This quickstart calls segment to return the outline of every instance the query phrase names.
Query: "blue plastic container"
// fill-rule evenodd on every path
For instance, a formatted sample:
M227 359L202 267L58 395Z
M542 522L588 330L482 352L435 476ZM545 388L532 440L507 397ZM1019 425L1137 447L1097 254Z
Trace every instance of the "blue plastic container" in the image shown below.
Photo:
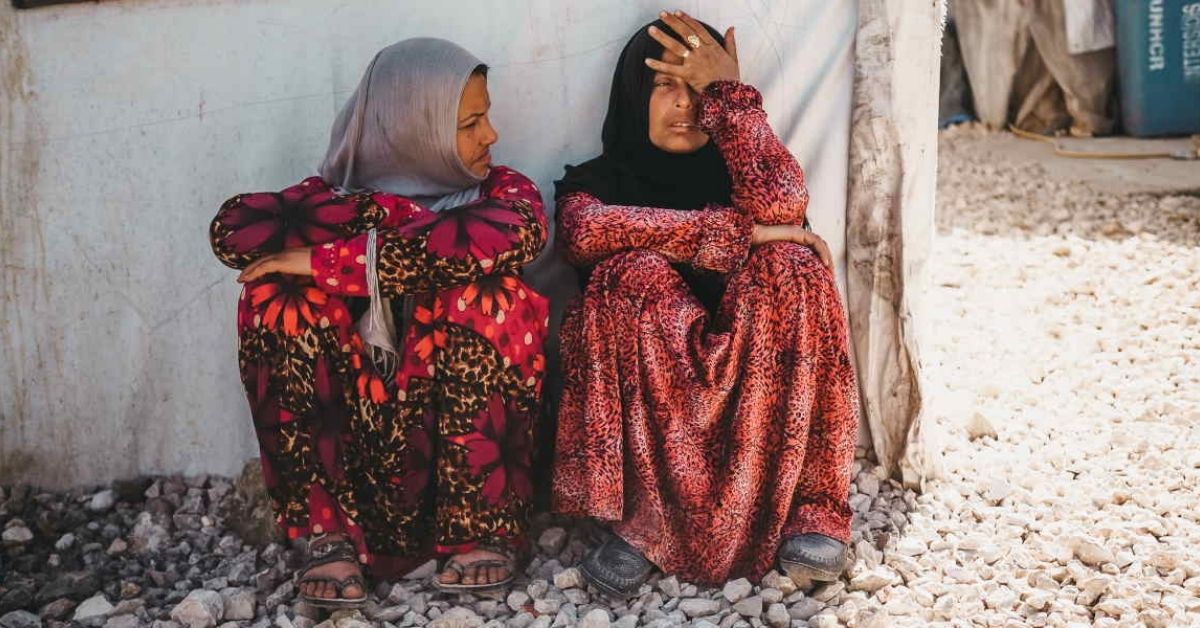
M1183 135L1200 133L1200 0L1114 0L1122 120L1127 134L1138 136Z

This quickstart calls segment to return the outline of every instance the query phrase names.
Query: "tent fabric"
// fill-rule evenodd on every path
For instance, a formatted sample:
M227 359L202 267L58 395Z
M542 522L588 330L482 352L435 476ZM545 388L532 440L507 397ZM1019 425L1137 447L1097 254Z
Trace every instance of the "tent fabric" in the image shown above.
M1033 2L982 0L950 0L979 119L994 127L1003 127L1010 122L1023 129L1040 133L1049 133L1068 128L1076 136L1104 135L1113 131L1114 123L1110 105L1115 80L1115 48L1103 43L1111 38L1112 18L1108 0L1040 0Z
M1097 51L1115 46L1115 21L1112 0L1064 0L1064 22L1068 53L1075 54Z
M15 481L57 487L91 484L143 473L236 473L254 452L252 430L237 374L232 315L239 291L232 276L212 260L204 233L219 202L238 191L279 189L311 174L328 142L329 125L377 49L409 36L437 36L458 42L489 63L494 119L501 135L495 157L535 179L547 200L563 166L598 154L608 84L618 52L632 32L665 8L661 0L517 0L467 13L458 4L303 0L177 0L167 3L86 3L20 12L0 3L0 59L15 78L0 90L0 152L13 158L0 169L1 223L5 225L3 318L11 323L0 377L13 384L0 390L0 465ZM678 5L718 27L736 26L744 77L762 90L772 126L806 169L813 228L830 242L846 294L870 429L863 434L896 474L919 424L919 286L935 178L938 3L906 3L901 0L688 0ZM526 276L560 306L574 289L573 275L549 251ZM80 294L90 302L88 326L78 326ZM154 267L154 273L109 272ZM173 334L153 333L170 322Z
M932 245L936 158L937 60L940 52L942 8L939 2L919 11L883 0L861 0L856 54L847 232L849 303L852 345L857 362L864 412L874 452L881 465L911 487L941 476L940 450L934 434L922 422L924 384L920 359L927 278L925 269ZM912 89L914 85L931 86L927 89Z

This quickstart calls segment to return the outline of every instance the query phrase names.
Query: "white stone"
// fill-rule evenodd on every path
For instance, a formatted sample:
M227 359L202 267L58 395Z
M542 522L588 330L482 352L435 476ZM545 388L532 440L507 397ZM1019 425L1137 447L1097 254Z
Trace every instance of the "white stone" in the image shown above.
M892 595L883 607L887 614L893 616L903 616L916 614L923 610L921 605L910 595Z
M621 617L611 624L611 628L637 628L638 624L638 616L635 614L629 614Z
M1130 605L1125 601L1113 599L1107 599L1093 606L1097 611L1111 616L1119 618L1127 614L1131 615L1135 612Z
M767 573L763 578L761 584L765 588L771 588L779 590L785 595L790 595L797 590L797 585L789 576L779 573L778 571L772 570Z
M16 610L6 613L0 617L0 628L42 628L43 623L39 616L28 611L20 610ZM0 502L3 502L3 496L0 492Z
M984 494L985 498L990 502L997 504L1001 502L1012 494L1012 486L1004 479L999 477L995 477L987 482Z
M568 533L562 527L550 527L543 531L538 539L538 544L542 551L552 556L557 556L562 550L568 539Z
M221 595L223 603L224 613L223 619L233 621L242 621L254 619L256 601L254 592L250 589L230 588L222 591Z
M904 537L896 544L896 551L901 554L907 556L920 556L928 551L926 544L918 538L910 537Z
M3 542L11 544L23 544L33 540L33 533L26 527L22 525L17 525L6 528L0 536Z
M455 606L444 613L439 617L429 623L430 628L479 628L485 623L483 619L477 615L474 611L469 608L461 606Z
M835 614L824 612L814 616L807 621L810 628L838 628L842 625Z
M548 615L557 614L562 605L563 601L557 598L551 597L542 597L544 598L534 600L534 608L539 614Z
M878 496L880 488L880 479L871 473L864 472L859 475L855 483L858 488L859 492L864 494L872 498Z
M731 603L735 603L749 596L753 591L753 585L745 578L738 578L740 579L730 581L725 584L722 592L725 599Z
M582 574L578 568L570 567L555 574L553 578L554 585L560 589L582 588L587 586Z
M881 566L864 572L852 578L849 584L850 591L864 591L868 593L873 593L882 588L899 582L900 578L893 570L885 566Z
M114 491L110 489L106 489L94 494L91 498L88 504L88 509L94 512L105 512L111 509L115 503L115 496Z
M797 620L806 621L822 611L826 607L823 603L811 598L804 598L789 607L789 613L793 619Z
M404 576L405 580L428 580L434 576L437 572L438 565L437 560L430 560L419 566Z
M198 589L190 592L182 601L178 603L170 613L171 619L190 628L211 628L220 623L223 617L224 609L224 603L221 595L214 591Z
M609 612L603 609L596 608L585 614L580 620L578 624L581 628L609 628L611 621Z
M1115 559L1112 553L1102 544L1094 539L1086 538L1078 538L1074 545L1074 556L1084 563L1093 566L1099 566L1104 564L1113 562Z
M658 583L659 590L669 597L676 598L681 597L681 588L678 579L674 576L670 576L661 579Z
M738 601L733 606L733 610L740 615L749 618L757 618L761 616L763 609L763 598L760 596L751 596Z
M678 609L689 617L697 617L715 614L722 607L719 601L703 598L688 598L679 602Z
M506 599L507 606L514 612L521 612L524 608L531 600L531 598L528 593L518 590L513 590L508 595Z
M113 605L107 601L106 597L102 594L98 594L81 602L75 609L72 619L78 621L89 618L106 616L114 610Z
M773 628L788 628L791 624L791 617L786 606L782 604L777 603L771 605L768 609L766 615L766 623Z
M1033 592L1025 599L1025 603L1037 611L1043 611L1047 609L1054 600L1054 596L1051 592L1039 590Z
M994 439L998 437L996 429L990 420L981 412L976 411L968 422L967 427L968 438L973 441L985 437L989 437Z
M760 595L767 605L779 602L783 600L784 596L780 590L771 588L761 588Z
M991 592L983 599L988 608L996 610L1009 610L1015 605L1018 600L1017 594L1010 588L1006 586L1001 586Z
M136 616L129 614L123 614L110 617L104 623L103 628L139 628L140 622Z
M153 515L148 512L141 512L129 536L129 543L134 552L141 553L157 553L171 543L170 535L166 528L156 522Z

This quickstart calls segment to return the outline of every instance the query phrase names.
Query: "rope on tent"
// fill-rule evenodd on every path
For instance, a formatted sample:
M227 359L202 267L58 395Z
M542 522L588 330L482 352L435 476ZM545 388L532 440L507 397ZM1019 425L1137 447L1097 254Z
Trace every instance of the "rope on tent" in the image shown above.
M1170 152L1147 153L1143 152L1098 152L1080 151L1062 148L1056 138L1037 134L1017 128L1015 125L1009 124L1009 130L1016 135L1023 138L1052 144L1055 154L1066 157L1084 159L1158 159L1193 160L1200 159L1200 135L1192 136L1193 149Z

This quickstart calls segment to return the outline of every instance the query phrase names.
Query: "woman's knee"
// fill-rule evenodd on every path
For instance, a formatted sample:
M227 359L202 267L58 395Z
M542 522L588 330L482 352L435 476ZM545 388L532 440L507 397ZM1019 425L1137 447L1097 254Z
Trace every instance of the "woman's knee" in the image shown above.
M530 334L530 345L535 340L540 347L548 323L549 300L532 288L516 275L504 274L487 277L462 287L451 289L439 296L447 301L446 316L450 322L482 332L492 328L492 334L498 328L520 328L522 332Z
M816 252L810 247L793 242L778 241L764 244L757 247L752 251L746 265L746 269L753 273L767 277L789 277L794 278L820 272L824 273L829 272Z
M618 253L598 264L592 272L589 282L589 293L599 290L609 294L620 294L643 295L649 292L661 291L674 281L682 281L666 257L654 251L640 249Z

